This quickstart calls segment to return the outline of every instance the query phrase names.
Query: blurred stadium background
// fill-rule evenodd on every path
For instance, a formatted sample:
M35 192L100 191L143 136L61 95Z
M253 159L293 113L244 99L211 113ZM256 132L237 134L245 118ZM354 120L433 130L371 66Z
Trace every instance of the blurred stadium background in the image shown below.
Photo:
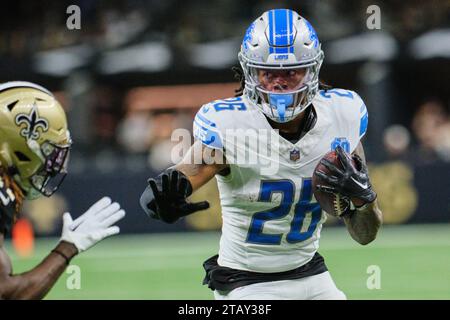
M366 102L370 114L369 129L364 144L373 180L384 213L385 225L378 239L366 248L353 243L340 222L330 218L322 233L321 251L339 287L352 299L450 299L450 2L437 0L339 1L252 1L224 0L213 1L137 0L30 1L17 0L8 4L8 12L0 21L0 81L23 80L36 82L52 90L67 110L74 144L68 176L57 196L28 203L9 245L16 272L24 271L41 259L56 242L60 232L62 213L67 209L77 216L101 195L109 195L121 203L129 215L120 224L123 235L108 240L72 261L82 269L82 289L68 290L65 284L68 275L63 276L48 299L212 299L212 293L202 285L202 261L217 252L221 221L216 186L211 182L194 196L211 200L213 205L208 211L196 214L170 226L148 219L139 208L138 199L148 177L171 165L172 131L177 128L191 129L193 116L199 107L210 100L232 96L237 86L231 67L236 65L240 42L249 23L268 8L287 7L296 10L313 24L323 44L325 58L320 77L328 84L357 91ZM382 273L381 290L370 290L366 288L367 268L370 264L379 266ZM68 30L66 8L74 3L81 8L81 30ZM369 30L366 25L368 5L378 5L381 10L381 30Z

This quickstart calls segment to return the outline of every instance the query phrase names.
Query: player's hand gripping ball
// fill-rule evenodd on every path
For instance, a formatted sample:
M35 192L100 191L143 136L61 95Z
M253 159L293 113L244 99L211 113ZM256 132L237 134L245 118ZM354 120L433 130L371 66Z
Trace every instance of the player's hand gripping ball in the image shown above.
M342 165L338 158L337 154L334 150L327 153L316 166L312 179L312 187L315 198L318 202L323 210L329 214L335 216L339 216L349 209L350 205L349 198L338 193L335 193L331 190L332 186L319 176L321 172L329 177L333 177L333 173L326 164L332 164L339 169L343 169ZM318 176L317 172L320 172Z
M324 156L316 167L314 171L312 183L315 197L323 209L328 213L335 216L340 216L350 210L353 204L352 201L357 201L358 204L362 205L373 202L376 198L376 194L373 190L369 179L367 167L363 160L356 154L351 155L346 152L339 145L336 150L328 153Z

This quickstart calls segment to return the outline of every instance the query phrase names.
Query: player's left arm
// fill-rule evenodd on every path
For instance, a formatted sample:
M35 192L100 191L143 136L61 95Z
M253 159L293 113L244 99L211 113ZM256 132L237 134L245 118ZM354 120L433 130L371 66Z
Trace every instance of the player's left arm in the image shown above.
M13 274L12 269L11 261L4 248L4 234L0 230L0 300L5 299L42 299L54 285L65 269L73 257L79 253L87 250L105 238L119 233L119 227L113 225L125 216L125 211L121 209L118 203L114 202L108 197L104 197L91 206L86 212L75 220L72 220L70 213L63 214L63 229L61 239L59 243L39 265L29 271L19 274ZM0 207L0 217L5 214L4 210Z
M360 141L358 145L351 157L356 161L358 174L361 179L360 183L354 183L357 189L359 186L361 190L355 190L355 195L350 198L355 206L355 209L350 211L343 216L344 221L349 232L353 239L359 243L365 245L373 241L376 237L378 231L382 224L382 213L378 206L376 193L372 189L369 179L364 150ZM360 186L366 186L366 189ZM357 195L359 192L360 196Z
M320 172L315 173L321 178L327 182L328 186L318 186L319 190L335 194L339 194L347 199L350 205L346 212L339 216L343 218L349 232L353 239L362 245L366 245L374 240L382 223L382 214L377 203L377 195L372 188L369 177L363 148L360 141L352 156L343 150L342 146L338 146L335 150L342 167L339 168L324 158L320 162L330 170L330 175Z

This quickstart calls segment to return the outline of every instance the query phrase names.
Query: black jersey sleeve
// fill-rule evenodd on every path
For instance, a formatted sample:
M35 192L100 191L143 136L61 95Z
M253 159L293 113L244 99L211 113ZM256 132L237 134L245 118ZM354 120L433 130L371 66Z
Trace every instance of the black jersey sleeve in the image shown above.
M23 198L23 194L15 182L6 174L2 168L0 168L0 232L4 234L9 232L21 208Z

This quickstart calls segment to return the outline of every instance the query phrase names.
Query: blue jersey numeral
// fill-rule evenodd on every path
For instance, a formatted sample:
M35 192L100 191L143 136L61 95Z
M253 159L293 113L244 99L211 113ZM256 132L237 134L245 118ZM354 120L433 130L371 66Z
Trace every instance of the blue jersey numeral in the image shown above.
M288 214L292 206L295 189L295 186L291 180L280 180L278 181L263 181L261 185L261 189L258 201L266 202L270 202L272 197L273 193L280 193L282 198L280 206L279 206L268 211L259 212L254 214L252 219L247 238L247 242L266 244L280 244L282 236L282 234L271 234L271 235L262 233L264 223L269 220L280 219Z
M266 202L270 202L273 194L277 193L281 194L281 201L280 205L268 211L257 212L253 215L246 241L257 244L280 245L283 234L263 234L263 229L264 223L271 220L281 219L289 213L293 204L295 192L295 184L290 180L277 180L275 181L263 181L261 184L261 189L258 201ZM301 194L299 202L296 204L290 230L286 237L287 242L291 243L295 243L307 240L312 236L321 218L321 209L318 203L311 203L312 195L311 179L304 179ZM301 232L305 215L311 211L311 221L307 231Z
M295 213L293 219L291 223L291 228L289 232L286 237L287 242L291 243L295 243L307 240L311 237L316 229L317 225L321 218L322 214L320 205L317 203L311 203L312 195L312 179L307 179L303 181L303 185L301 191L300 199L295 208ZM310 224L308 228L305 232L301 232L305 216L311 211L311 220Z
M217 112L225 110L235 110L241 111L246 110L246 107L244 103L238 101L242 101L242 97L237 97L235 98L231 98L223 100L221 100L213 105L214 108Z
M337 89L333 89L329 90L321 90L320 92L321 96L325 97L326 98L331 98L331 94L334 94L341 97L346 97L352 99L354 98L352 93L350 91Z

